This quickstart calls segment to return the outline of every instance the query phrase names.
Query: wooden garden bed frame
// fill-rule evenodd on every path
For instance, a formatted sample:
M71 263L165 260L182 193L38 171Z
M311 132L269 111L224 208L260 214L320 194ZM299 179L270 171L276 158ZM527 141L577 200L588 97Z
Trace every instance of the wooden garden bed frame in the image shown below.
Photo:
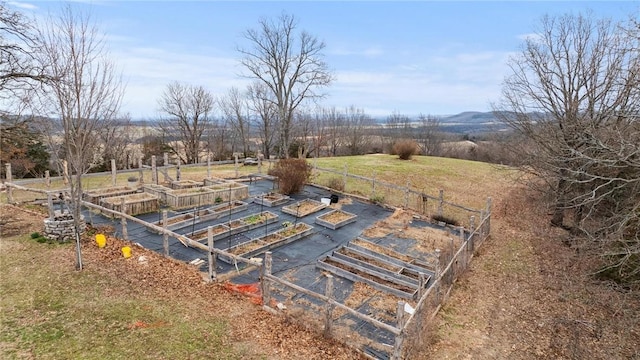
M327 205L318 201L311 199L305 199L290 205L284 206L281 209L282 212L301 218L321 210L326 209ZM310 207L310 209L301 211L300 208L304 207Z
M224 250L226 253L245 258L250 258L264 253L273 249L290 243L303 238L313 233L314 227L305 223L300 222L289 227L283 228L278 230L240 244L236 245ZM235 259L219 254L218 258L226 263L233 264ZM300 230L290 235L285 235L289 232L291 232L291 227L300 228ZM242 251L236 254L236 252L244 247L248 247L252 249L246 251Z
M290 197L289 196L273 192L268 193L259 195L260 196L255 196L253 202L259 204L269 207L273 207L281 205L289 201Z
M101 189L94 190L90 190L83 193L83 200L88 201L94 204L99 205L102 198L119 196L137 193L137 190L129 187L120 186L118 187L113 187Z
M177 215L172 217L167 218L167 229L172 230L179 229L193 224L197 224L206 221L214 220L224 216L234 214L246 210L248 207L248 203L241 201L235 201L230 203L226 203ZM163 221L161 220L153 223L155 226L163 226Z
M158 211L159 207L159 200L157 196L147 193L137 193L125 195L105 198L101 199L100 204L107 209L125 213L132 216Z
M338 209L331 211L319 216L315 218L315 223L322 226L335 230L341 227L356 221L357 215ZM346 218L337 222L329 221L325 219L337 214L343 214Z
M175 190L191 188L202 187L204 183L191 180L181 180L179 181L172 181L170 184L171 189Z
M223 223L212 226L223 230L220 231L215 231L213 235L213 240L216 241L233 235L252 230L271 224L278 221L278 215L268 211L262 211L264 212L249 215L242 218L233 220L229 223ZM199 241L199 242L208 240L208 229L206 228L185 235L195 241ZM257 221L255 219L263 214L267 216L266 220ZM232 226L231 224L235 224L237 226Z

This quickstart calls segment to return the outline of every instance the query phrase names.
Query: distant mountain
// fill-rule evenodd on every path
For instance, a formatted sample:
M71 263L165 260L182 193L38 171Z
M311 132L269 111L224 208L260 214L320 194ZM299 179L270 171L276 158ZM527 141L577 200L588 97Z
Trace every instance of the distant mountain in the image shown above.
M492 112L480 112L468 111L453 115L445 116L440 118L440 122L443 124L493 124L499 121Z

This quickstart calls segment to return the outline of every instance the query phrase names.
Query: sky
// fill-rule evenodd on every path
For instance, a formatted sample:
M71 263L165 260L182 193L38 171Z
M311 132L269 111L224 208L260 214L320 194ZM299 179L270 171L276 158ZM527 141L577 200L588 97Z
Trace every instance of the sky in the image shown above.
M156 119L160 116L158 101L168 84L174 81L204 87L217 97L224 95L231 87L245 89L249 82L243 73L237 48L251 46L242 36L243 31L256 28L260 19L277 17L284 12L293 15L298 21L297 29L307 31L326 44L323 54L334 77L332 84L322 91L327 95L320 102L321 106L343 108L352 105L375 117L384 117L394 113L416 116L420 114L445 115L469 111L491 111L491 103L499 101L502 83L509 74L508 59L517 54L525 38L534 32L542 16L591 11L595 16L624 20L638 13L640 3L629 1L538 1L534 2L520 1L289 1L130 1L84 0L70 2L72 8L88 12L106 36L110 56L120 70L126 87L121 111L136 120ZM24 1L8 1L15 9L39 19L60 10L65 3L54 1Z

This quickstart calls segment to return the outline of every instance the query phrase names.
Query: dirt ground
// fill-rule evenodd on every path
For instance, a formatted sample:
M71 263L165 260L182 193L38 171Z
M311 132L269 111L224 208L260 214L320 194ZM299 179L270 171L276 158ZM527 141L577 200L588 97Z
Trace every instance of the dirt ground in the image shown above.
M631 291L624 291L609 284L597 281L589 274L592 264L588 257L562 244L567 234L561 230L549 227L545 210L523 191L511 190L494 197L491 238L480 248L467 273L459 279L446 304L436 318L432 340L419 359L640 359L640 295ZM229 321L229 326L239 346L255 349L256 358L277 359L355 359L358 355L337 343L279 317L268 314L249 301L237 301L240 297L226 291L223 286L206 284L194 267L175 261L167 260L150 251L136 249L137 255L142 253L149 258L146 264L123 261L119 251L122 242L110 238L106 251L93 246L90 239L85 239L84 254L87 269L111 272L151 293L163 293L168 297L204 297L212 299L205 311L232 319L240 315L254 320L250 322ZM44 215L31 211L17 210L12 206L3 205L0 209L1 237L38 230Z

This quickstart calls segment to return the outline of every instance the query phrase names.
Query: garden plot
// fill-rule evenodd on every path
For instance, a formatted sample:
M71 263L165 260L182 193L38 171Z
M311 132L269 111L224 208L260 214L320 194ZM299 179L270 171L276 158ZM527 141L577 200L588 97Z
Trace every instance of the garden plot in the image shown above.
M257 204L263 205L269 207L275 207L284 204L290 200L289 196L273 192L268 193L264 194L254 197L253 202Z
M356 221L357 215L338 209L337 209L316 217L315 223L322 226L335 230L341 227Z
M111 197L133 194L137 193L137 190L133 188L120 186L121 187L113 187L102 189L93 190L89 190L83 193L83 199L96 205L100 205L100 200L104 198Z
M182 189L201 187L202 187L204 183L191 180L182 180L178 181L172 181L170 184L171 189L177 190Z
M130 215L138 215L158 211L159 207L159 200L157 196L147 193L136 193L134 194L124 195L120 196L104 198L100 200L101 206L114 211L123 212ZM124 203L124 209L122 208Z
M279 216L268 211L265 211L260 213L254 214L225 223L212 226L213 237L214 241L222 239L230 236L248 231L276 222ZM206 241L208 238L208 229L206 228L201 230L187 234L185 235L195 241Z
M313 226L303 223L298 223L268 234L237 245L227 249L225 251L234 255L246 258L254 257L265 252L290 243L303 238L309 235L313 232ZM233 264L234 260L232 257L218 255L218 258L226 263Z
M321 210L327 207L327 205L315 200L309 199L305 199L290 205L284 206L281 209L282 212L301 218Z
M167 229L172 230L183 228L183 227L207 221L213 220L246 210L248 208L248 204L242 201L232 201L234 202L222 204L199 210L182 214L167 218ZM160 220L153 223L154 225L163 226L163 221Z
M358 238L332 252L332 254L322 258L317 263L317 267L353 281L366 283L377 289L405 299L416 300L425 288L430 278L434 273L434 269L427 264L416 259L362 239Z

